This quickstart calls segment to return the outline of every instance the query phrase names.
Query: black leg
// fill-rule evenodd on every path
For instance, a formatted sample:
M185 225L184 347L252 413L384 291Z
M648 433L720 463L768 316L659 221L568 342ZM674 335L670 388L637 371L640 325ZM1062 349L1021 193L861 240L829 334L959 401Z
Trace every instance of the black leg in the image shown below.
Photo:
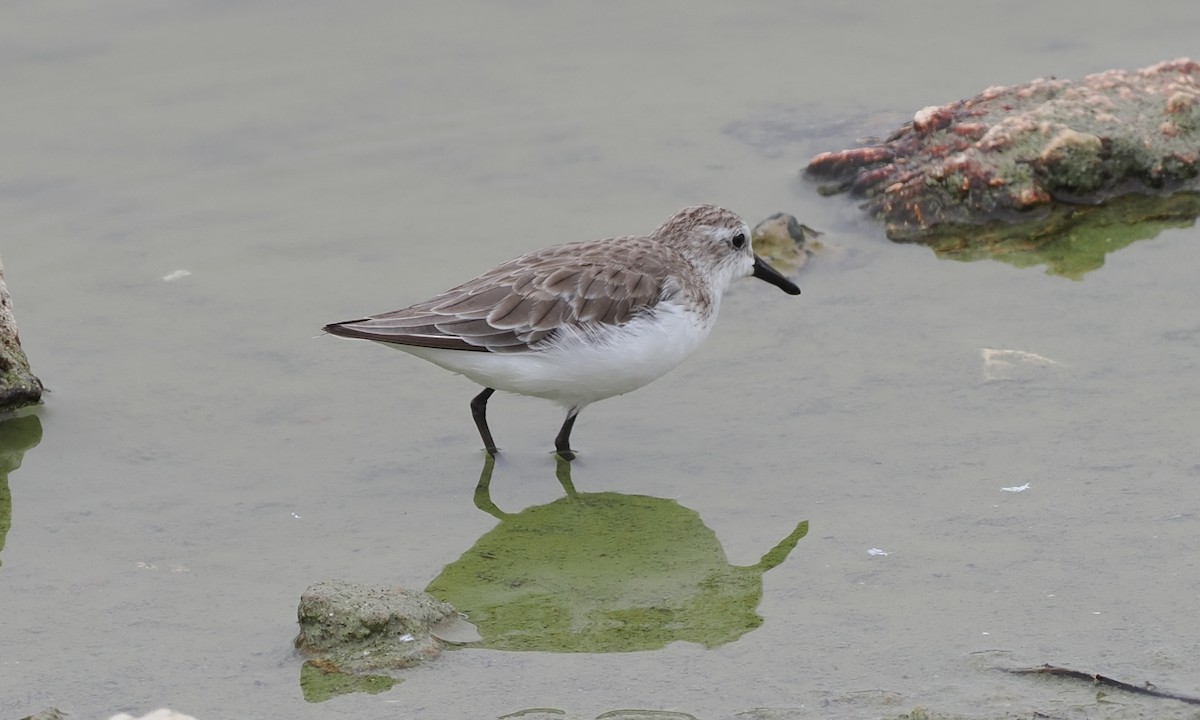
M575 459L575 453L569 448L569 438L579 410L580 409L574 407L569 410L566 418L555 441L556 451L564 460L571 461Z
M477 485L474 492L474 502L477 508L501 520L505 520L508 516L496 506L490 497L490 485L496 461L494 455L486 455L484 461L484 465Z
M576 498L578 494L572 480L571 473L571 462L557 453L555 457L556 467L555 475L569 498Z
M495 391L493 388L485 388L480 394L473 398L470 404L473 417L488 454L494 457L498 452L488 426L486 418L486 408L488 400Z

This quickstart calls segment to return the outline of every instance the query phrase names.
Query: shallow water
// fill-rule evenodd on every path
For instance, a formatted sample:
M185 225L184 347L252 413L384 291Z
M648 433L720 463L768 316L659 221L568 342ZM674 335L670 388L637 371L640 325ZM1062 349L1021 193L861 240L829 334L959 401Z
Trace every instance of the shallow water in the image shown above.
M1097 8L1089 3L924 3L848 9L790 3L633 5L310 3L187 4L121 0L104 4L15 2L0 8L0 79L7 92L0 186L4 261L27 354L52 393L37 412L43 437L11 474L12 522L0 560L0 717L19 717L52 705L79 718L167 705L200 717L491 717L542 706L587 719L618 708L674 710L708 720L768 707L779 717L877 717L923 705L946 712L1185 716L1184 705L1131 698L1097 706L1094 689L991 671L1046 662L1195 693L1200 599L1199 325L1193 308L1200 230L1173 230L1123 249L1080 283L991 262L938 262L927 248L893 245L844 198L819 198L796 174L811 155L889 130L919 108L1047 74L1068 77L1195 54L1200 18L1193 1ZM390 692L305 704L291 647L299 592L324 577L423 587L497 524L471 498L483 461L466 404L477 388L437 368L372 345L318 336L321 324L418 301L511 256L553 243L648 231L680 206L717 201L754 222L779 209L795 214L839 249L802 271L798 299L751 280L736 285L708 344L682 367L646 389L587 408L575 429L577 489L664 498L700 515L733 565L751 565L804 519L810 530L784 563L762 575L761 627L713 649L686 642L635 654L457 651L415 671ZM550 449L561 411L538 400L496 396L490 417L503 454L491 481L492 500L511 513L561 497ZM1023 351L1055 361L988 373L985 348Z

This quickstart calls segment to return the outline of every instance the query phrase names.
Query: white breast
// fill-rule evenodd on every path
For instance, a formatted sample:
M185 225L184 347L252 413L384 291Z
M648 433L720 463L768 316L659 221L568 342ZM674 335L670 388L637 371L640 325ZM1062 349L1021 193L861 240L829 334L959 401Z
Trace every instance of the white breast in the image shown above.
M671 302L662 302L653 313L639 317L621 327L609 326L591 334L567 333L551 347L528 353L499 353L462 351L395 345L390 346L410 353L464 376L485 387L547 399L568 407L579 407L637 389L660 377L675 367L700 346L713 326L716 312L703 317Z

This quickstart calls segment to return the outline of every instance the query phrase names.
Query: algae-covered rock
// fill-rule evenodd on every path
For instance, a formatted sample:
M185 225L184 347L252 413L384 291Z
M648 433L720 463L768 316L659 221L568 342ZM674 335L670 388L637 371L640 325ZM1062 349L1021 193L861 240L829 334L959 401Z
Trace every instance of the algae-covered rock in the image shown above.
M425 593L392 586L361 585L339 581L323 581L310 586L302 595L298 610L300 633L295 642L297 648L306 654L320 659L323 668L346 673L363 673L407 668L436 656L443 646L432 630L437 624L457 616L454 607Z
M40 402L43 386L40 380L32 374L28 361L21 347L19 336L11 305L11 299L4 280L4 268L0 262L0 412L10 411Z
M427 591L456 605L479 630L483 646L496 649L571 652L620 652L655 649L681 639L712 647L731 642L763 623L756 610L762 596L762 574L782 562L808 530L804 521L754 565L731 566L715 534L705 525L697 513L669 499L616 493L578 493L571 484L569 463L559 460L558 476L568 494L560 500L507 514L490 501L489 487L494 461L488 458L476 492L476 504L501 521L428 585Z
M1075 277L1100 263L1095 254L1111 231L1113 224L1144 225L1131 234L1148 238L1166 226L1190 224L1199 213L1195 197L1177 201L1175 193L1200 193L1200 63L1182 58L1132 72L1112 70L1075 80L1041 79L1013 87L993 87L972 98L922 110L883 142L815 156L805 171L828 193L847 191L864 198L867 212L884 220L889 239L932 245L940 254L966 259L989 255L1008 259L1018 252L1049 254L1050 272ZM1118 215L1094 212L1096 206L1127 197ZM1059 243L1067 230L1085 241ZM1091 257L1082 261L1069 258L1078 248Z
M752 245L755 252L772 266L785 273L795 272L801 269L809 259L823 245L816 239L824 234L799 222L795 216L778 211L757 224L752 231Z

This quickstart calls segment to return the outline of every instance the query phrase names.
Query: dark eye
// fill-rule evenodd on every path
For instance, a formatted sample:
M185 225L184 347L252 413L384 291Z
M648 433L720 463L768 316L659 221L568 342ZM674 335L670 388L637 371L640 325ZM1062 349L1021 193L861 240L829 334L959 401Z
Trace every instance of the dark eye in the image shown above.
M735 249L739 249L743 248L746 244L746 236L742 233L738 233L731 238L732 245Z

